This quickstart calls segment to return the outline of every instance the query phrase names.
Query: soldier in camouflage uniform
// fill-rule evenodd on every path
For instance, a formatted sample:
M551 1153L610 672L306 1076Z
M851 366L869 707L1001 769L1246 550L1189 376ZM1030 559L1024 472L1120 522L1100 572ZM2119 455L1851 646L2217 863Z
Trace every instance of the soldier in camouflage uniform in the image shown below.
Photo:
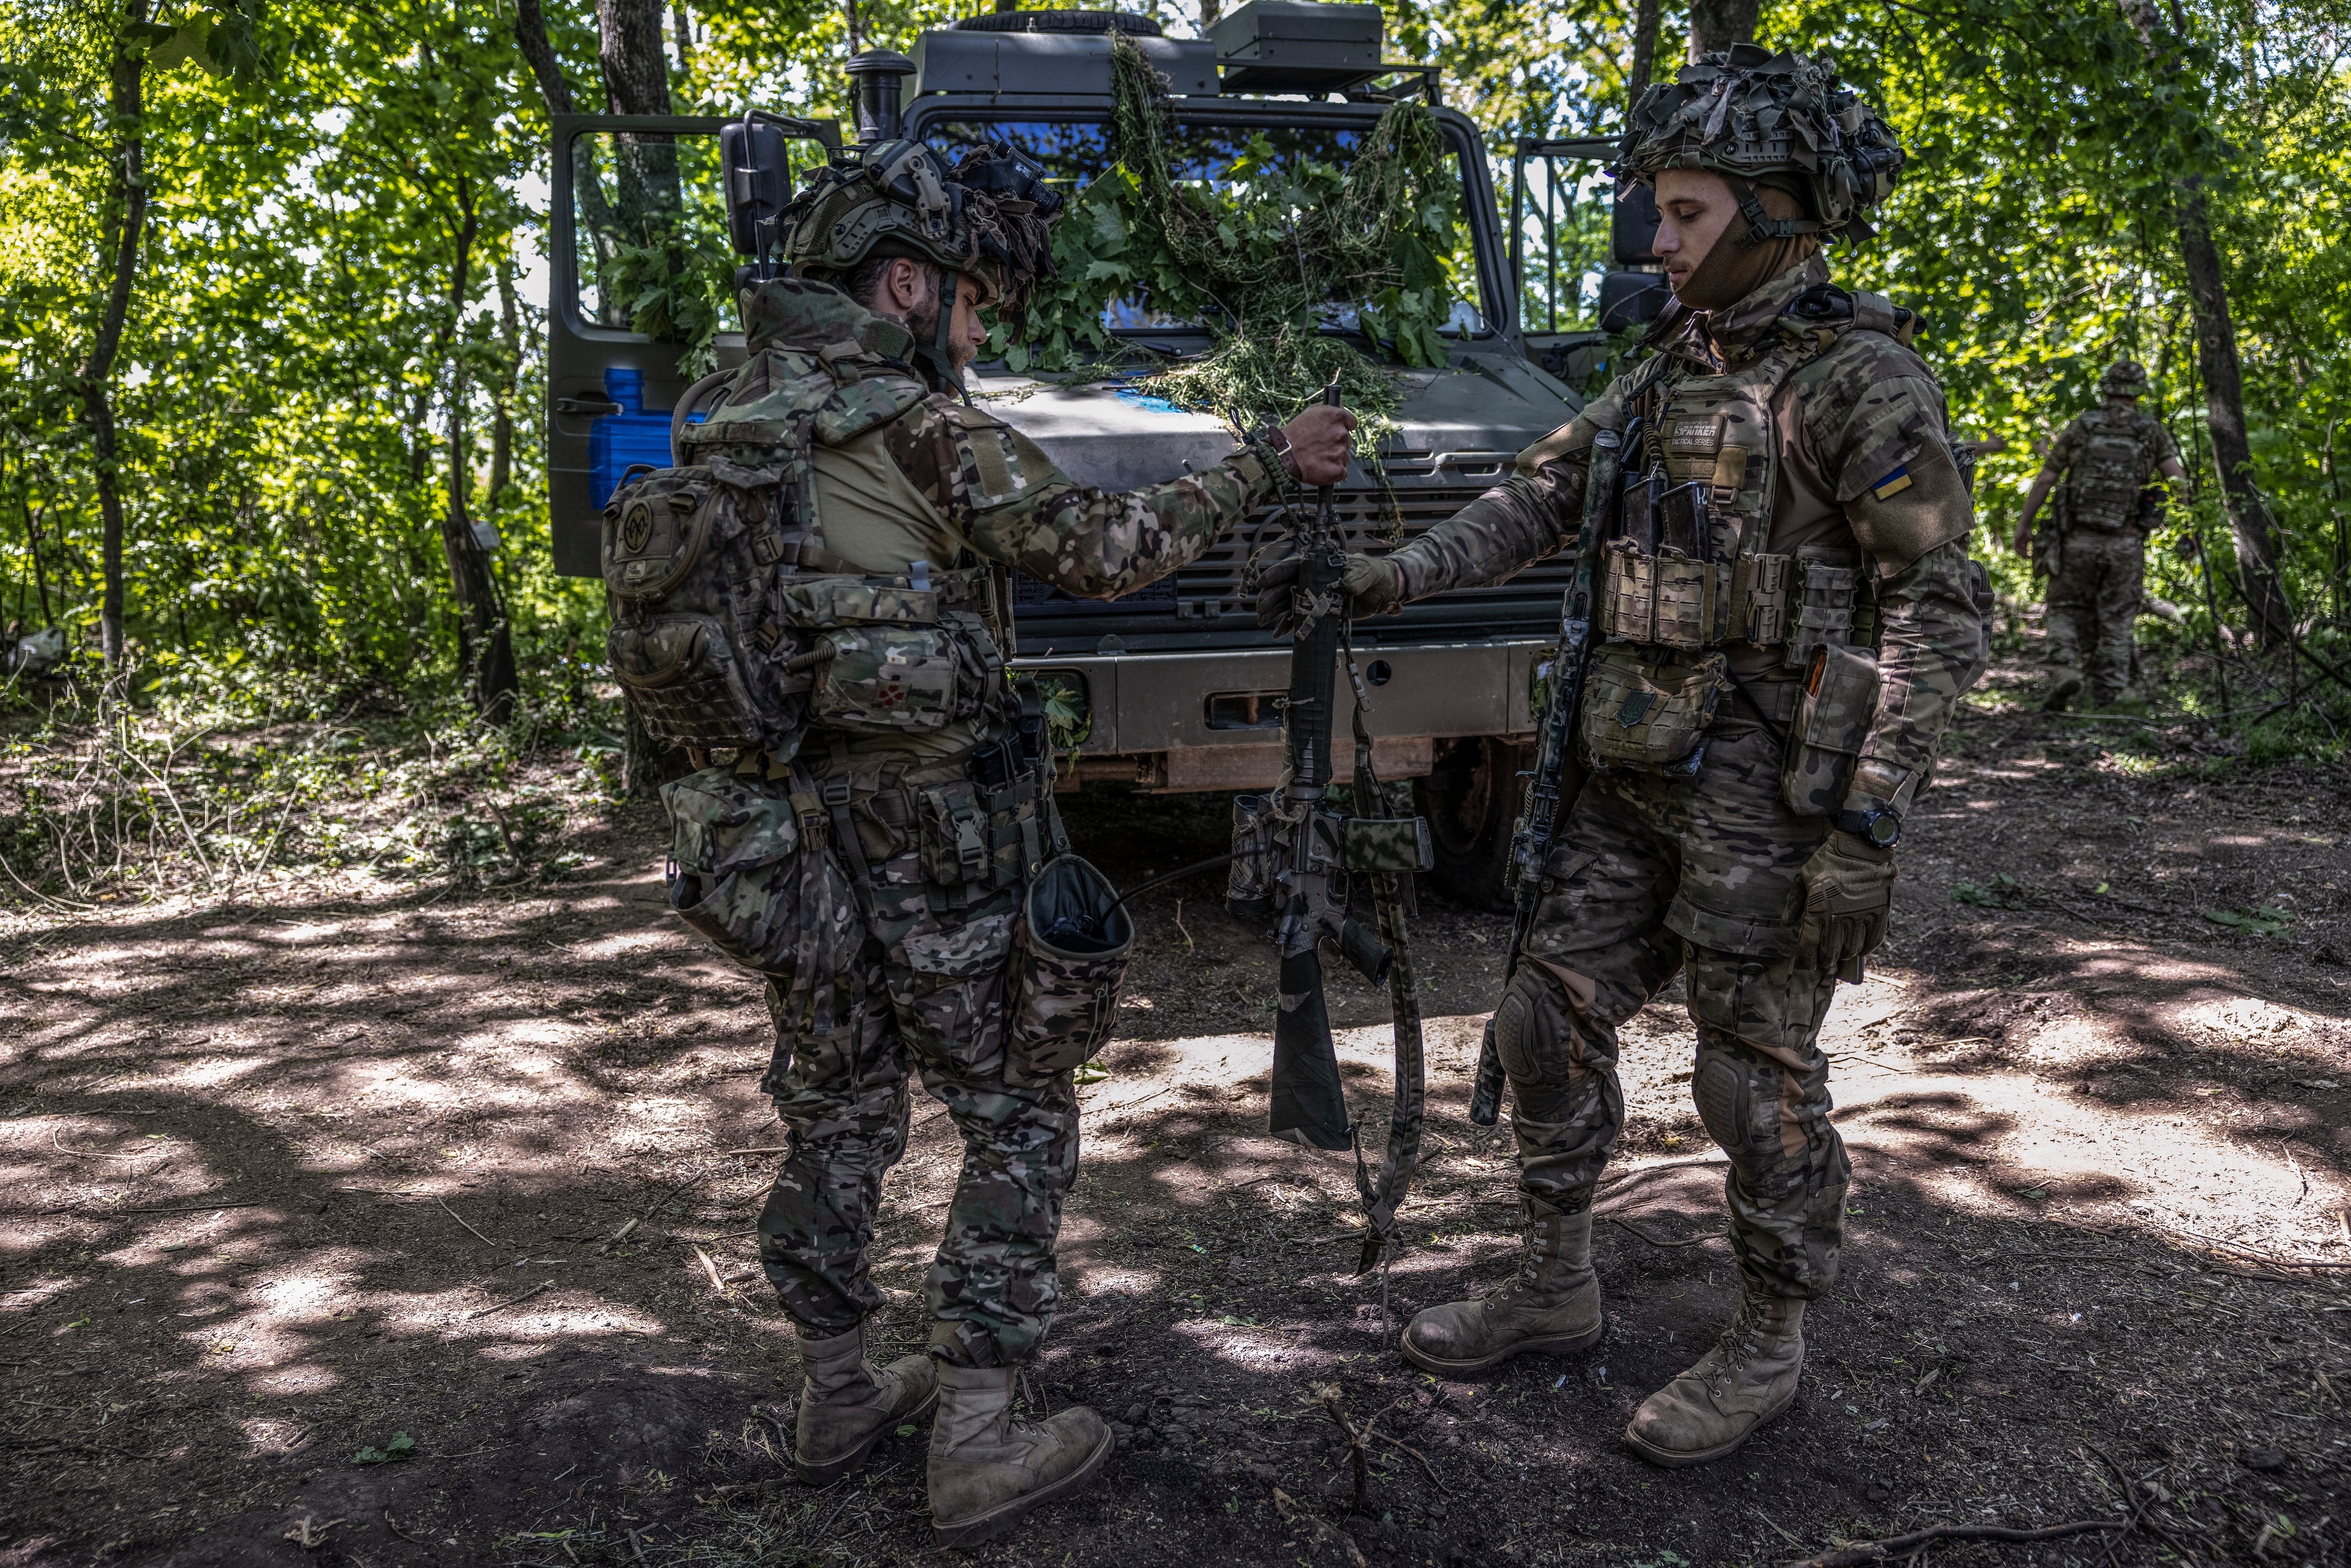
M805 1373L794 1458L802 1479L823 1482L854 1470L883 1435L936 1406L928 1465L933 1517L942 1541L977 1541L1092 1474L1111 1447L1105 1424L1081 1406L1033 1426L1010 1419L1015 1372L1034 1356L1057 1306L1054 1242L1079 1154L1079 1108L1070 1071L1024 1056L1006 1026L1021 887L1061 839L1045 772L1019 757L1001 705L938 727L862 734L813 730L789 764L808 831L777 875L798 889L767 992L778 1040L765 1081L790 1138L759 1224L763 1265L798 1333ZM1275 492L1278 468L1311 486L1343 476L1353 419L1342 409L1310 407L1285 429L1262 431L1215 468L1123 495L1075 485L1029 440L959 396L961 372L988 335L979 312L991 305L1015 321L1029 283L1048 267L1055 193L985 152L967 154L948 178L916 143L868 148L815 174L781 219L782 275L746 296L748 361L690 440L745 470L762 459L773 401L820 364L841 387L816 416L812 455L820 538L787 546L801 569L941 594L974 579L987 632L966 639L981 661L1009 653L1008 582L968 564L1019 570L1077 596L1116 598L1177 570ZM863 1323L883 1298L870 1279L868 1252L882 1181L907 1145L910 1071L944 1104L965 1142L963 1166L926 1287L933 1322L928 1353L878 1368L864 1355Z
M1725 1456L1792 1400L1802 1364L1803 1310L1834 1278L1848 1176L1817 1035L1840 973L1852 979L1886 932L1899 833L1959 695L1984 663L1983 576L1965 549L1972 516L1936 378L1907 345L1911 319L1880 298L1835 288L1818 250L1822 238L1869 234L1857 214L1889 191L1902 158L1887 130L1818 63L1746 46L1705 58L1643 95L1617 158L1619 182L1653 182L1663 221L1655 242L1678 303L1656 333L1660 348L1562 429L1520 454L1513 476L1393 555L1351 557L1347 580L1359 614L1507 576L1577 539L1595 445L1621 450L1623 523L1603 554L1600 632L1579 724L1586 776L1542 866L1540 913L1496 1017L1497 1051L1511 1087L1526 1230L1520 1269L1489 1296L1423 1310L1406 1328L1402 1352L1422 1368L1459 1376L1527 1350L1573 1350L1598 1338L1603 1314L1590 1253L1593 1197L1625 1115L1616 1067L1619 1027L1682 970L1698 1039L1692 1088L1703 1125L1730 1158L1726 1196L1743 1296L1729 1328L1705 1358L1641 1406L1625 1437L1633 1451L1666 1466Z
M2049 575L2045 599L2043 662L2052 678L2043 706L2060 712L2082 691L2086 673L2094 701L2103 708L2133 702L2134 631L2143 595L2144 538L2158 517L2153 485L2158 475L2179 486L2187 482L2175 443L2161 422L2137 406L2148 383L2142 365L2124 359L2108 367L2099 382L2102 405L2074 419L2057 436L2025 500L2012 545L2019 555L2038 556ZM2036 542L2034 521L2053 487L2061 486L2057 524Z

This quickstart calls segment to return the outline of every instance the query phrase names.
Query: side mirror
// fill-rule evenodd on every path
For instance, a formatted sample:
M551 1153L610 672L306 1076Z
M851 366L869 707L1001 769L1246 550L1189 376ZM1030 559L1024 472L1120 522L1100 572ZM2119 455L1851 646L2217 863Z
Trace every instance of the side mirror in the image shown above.
M777 223L790 196L789 135L779 126L748 116L744 120L725 124L719 131L730 242L737 254L763 258L775 241Z
M1613 333L1656 320L1662 314L1672 297L1668 284L1663 272L1612 271L1602 276L1598 306L1600 329Z
M1658 260L1652 251L1660 220L1654 188L1646 184L1636 184L1621 199L1614 204L1612 214L1612 256L1619 268L1656 264Z

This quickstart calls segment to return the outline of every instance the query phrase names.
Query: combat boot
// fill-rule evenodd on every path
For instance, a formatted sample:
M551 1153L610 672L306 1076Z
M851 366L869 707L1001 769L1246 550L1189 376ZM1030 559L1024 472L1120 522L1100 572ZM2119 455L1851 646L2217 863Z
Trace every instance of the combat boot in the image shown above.
M939 1404L929 1450L927 1482L936 1541L940 1545L967 1545L990 1539L1039 1504L1078 1489L1098 1470L1114 1445L1112 1432L1094 1410L1073 1406L1034 1426L1011 1419L1015 1368L970 1368L939 1365Z
M904 1357L879 1369L865 1358L862 1326L828 1339L799 1338L804 1378L799 1395L793 1469L799 1480L815 1486L828 1483L859 1469L879 1439L896 1427L928 1414L938 1397L936 1369L927 1354Z
M1640 1457L1662 1467L1681 1468L1707 1463L1730 1454L1758 1428L1784 1412L1794 1400L1804 1354L1801 1331L1805 1301L1759 1295L1750 1287L1729 1327L1698 1362L1642 1404L1625 1434L1625 1445Z
M2044 711L2064 712L2083 689L2084 678L2079 670L2066 667L2056 667L2052 670L2052 685L2041 706Z
M1406 1327L1399 1348L1405 1358L1425 1370L1449 1376L1483 1370L1523 1351L1571 1352L1595 1342L1602 1329L1597 1281L1589 1260L1593 1217L1588 1207L1573 1215L1563 1214L1545 1202L1528 1197L1521 1263L1510 1282L1481 1299L1444 1304L1421 1311Z

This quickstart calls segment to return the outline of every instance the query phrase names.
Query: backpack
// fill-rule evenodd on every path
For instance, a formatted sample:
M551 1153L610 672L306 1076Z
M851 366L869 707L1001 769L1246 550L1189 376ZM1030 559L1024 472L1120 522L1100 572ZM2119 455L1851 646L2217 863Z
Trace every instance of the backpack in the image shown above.
M772 346L753 356L729 383L708 420L682 431L676 468L632 468L603 511L601 564L612 611L608 664L651 734L668 744L694 749L751 748L789 762L812 727L867 734L933 729L1003 704L1006 687L1001 610L1008 601L987 568L875 577L824 549L815 496L812 446L847 443L910 411L928 394L903 371L861 374L880 357L831 345L821 350Z

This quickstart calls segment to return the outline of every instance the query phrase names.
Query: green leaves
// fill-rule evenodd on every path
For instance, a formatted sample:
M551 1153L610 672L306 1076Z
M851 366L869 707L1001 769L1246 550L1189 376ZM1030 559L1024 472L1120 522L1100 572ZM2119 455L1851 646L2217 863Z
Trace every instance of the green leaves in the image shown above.
M2285 932L2296 917L2294 912L2265 905L2256 910L2207 909L2200 912L2205 920L2246 935L2264 937L2274 936Z
M367 1466L403 1460L412 1457L416 1446L413 1438L403 1431L395 1433L389 1442L381 1449L371 1447L362 1448L355 1454L352 1461L355 1465Z

